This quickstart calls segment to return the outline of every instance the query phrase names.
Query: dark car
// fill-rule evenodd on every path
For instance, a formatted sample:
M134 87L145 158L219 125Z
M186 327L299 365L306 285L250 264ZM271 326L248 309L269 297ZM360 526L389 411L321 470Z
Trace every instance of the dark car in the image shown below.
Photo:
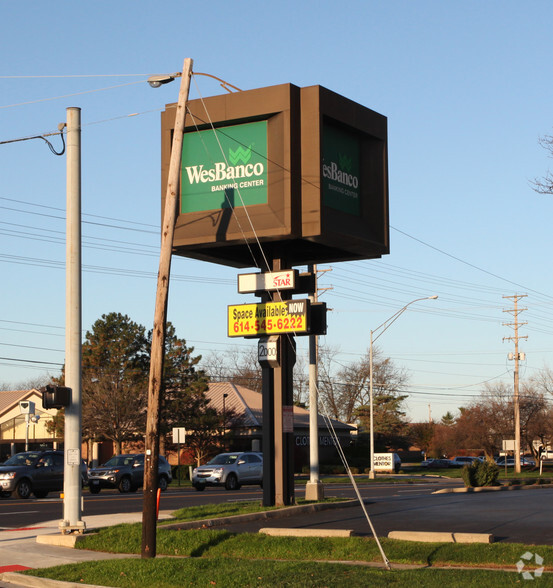
M421 462L421 466L430 469L439 469L452 467L450 459L428 459Z
M37 498L45 498L49 492L63 490L64 468L64 455L62 451L50 450L44 451L30 451L19 453L11 457L0 466L0 490L3 496L10 496L13 491L18 498L28 499L33 493ZM84 463L81 469L82 484L86 484L87 472Z
M145 454L126 454L114 456L109 459L106 463L99 467L91 468L88 473L88 478L89 490L92 494L96 494L100 492L102 488L117 488L121 493L134 492L144 484L144 466ZM163 456L159 455L158 468L158 487L164 492L172 479L171 466Z
M515 467L515 457L510 457L512 456L506 457L502 456L495 459L496 464L500 466ZM520 461L521 463L521 467L535 467L535 461L529 458L526 458L521 456Z
M458 456L450 460L450 467L463 467L466 465L472 465L473 462L477 461L481 463L484 462L482 458L474 456Z

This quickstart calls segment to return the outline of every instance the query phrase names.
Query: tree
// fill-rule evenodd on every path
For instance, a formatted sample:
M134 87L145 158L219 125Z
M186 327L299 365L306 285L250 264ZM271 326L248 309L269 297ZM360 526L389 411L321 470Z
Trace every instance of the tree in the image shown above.
M435 434L435 424L431 422L422 422L420 423L412 423L409 428L410 430L409 434L412 444L420 448L426 456L433 445Z
M553 174L548 170L543 178L539 179L535 179L533 183L534 189L537 193L550 195L553 194ZM545 135L539 139L540 145L549 153L549 157L553 157L553 135Z
M452 413L448 411L442 417L440 423L445 426L450 427L455 425L455 418Z
M370 405L370 360L368 351L360 360L347 365L341 364L341 368L334 373L332 368L336 363L337 350L330 348L324 348L321 353L321 360L319 364L320 375L319 380L320 398L325 404L332 417L345 422L354 422L358 408ZM378 404L379 397L382 406L390 403L407 383L407 375L405 371L396 367L389 358L382 358L380 351L376 348L373 352L373 385L374 407ZM401 400L397 406L401 405Z
M248 388L257 392L261 392L262 388L262 372L257 356L257 348L252 346L245 349L231 348L223 353L211 353L205 363L205 369L210 374L210 378L215 381L228 382Z
M211 427L212 434L220 430L220 417L215 410L208 407L209 402L205 394L208 388L208 378L204 371L197 368L202 356L193 356L194 348L186 346L186 341L177 337L175 329L171 323L167 323L166 330L163 381L161 396L160 451L164 454L165 440L174 427L185 427L187 431L187 446L205 449L205 441L207 437L204 430L207 426ZM148 335L148 343L151 347L152 331Z
M336 357L338 352L331 348L323 348L320 355L319 370L319 399L331 417L347 423L358 422L366 432L370 429L370 360L368 352L359 360L349 364L340 364L340 368L334 373L333 366L337 364ZM373 406L375 442L383 448L395 448L407 446L408 429L403 404L408 396L400 394L407 382L407 375L405 371L396 367L389 358L383 358L378 349L373 349Z
M144 327L134 322L126 315L113 312L99 318L86 334L82 349L82 363L83 437L96 440L108 439L114 442L116 455L121 453L121 442L144 436L149 356L149 349Z
M481 398L461 410L461 415L457 421L456 431L457 446L464 449L483 449L487 456L491 457L502 449L502 441L514 439L514 415L513 392L512 386L501 382L492 386L488 385ZM544 439L551 431L551 412L546 402L544 394L534 380L526 383L521 387L519 398L521 439L522 445L534 452L533 439Z

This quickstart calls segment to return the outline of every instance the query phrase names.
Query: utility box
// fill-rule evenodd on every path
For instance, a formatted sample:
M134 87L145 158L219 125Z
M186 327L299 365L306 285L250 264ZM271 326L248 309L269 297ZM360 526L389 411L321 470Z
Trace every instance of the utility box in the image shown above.
M42 394L42 405L44 409L60 409L70 405L72 388L66 387L48 385L41 390Z

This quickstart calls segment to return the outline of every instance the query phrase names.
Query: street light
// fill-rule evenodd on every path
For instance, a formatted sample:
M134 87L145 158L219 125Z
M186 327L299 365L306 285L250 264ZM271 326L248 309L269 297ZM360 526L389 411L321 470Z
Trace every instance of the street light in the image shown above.
M374 479L375 477L374 464L374 417L373 384L373 344L406 310L408 307L416 302L424 300L433 300L438 298L437 294L429 297L418 298L408 303L375 329L370 331L369 365L370 377L370 435L370 469L369 478ZM374 339L372 335L381 329L382 330Z
M223 396L223 450L224 452L226 448L225 445L226 438L225 440L226 430L226 398L228 397L228 393L224 393Z
M163 74L153 75L149 77L147 81L152 88L157 88L164 84L170 83L170 82L174 81L176 77L181 77L182 73L180 72L170 74Z

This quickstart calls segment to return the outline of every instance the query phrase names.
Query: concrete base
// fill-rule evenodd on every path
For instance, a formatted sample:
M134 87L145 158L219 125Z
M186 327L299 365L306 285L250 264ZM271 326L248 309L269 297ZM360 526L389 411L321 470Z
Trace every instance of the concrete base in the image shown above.
M37 535L36 542L40 544L44 544L62 547L74 548L76 543L84 539L85 535L81 534L63 534L51 534Z
M324 485L320 482L308 482L306 485L305 496L305 500L312 501L319 501L324 500Z
M393 531L388 534L388 538L412 541L427 542L463 543L493 543L495 537L491 534L479 533L461 533L439 532L394 531Z
M275 536L315 537L350 537L354 534L352 530L330 529L316 529L294 528L260 528L259 533Z

